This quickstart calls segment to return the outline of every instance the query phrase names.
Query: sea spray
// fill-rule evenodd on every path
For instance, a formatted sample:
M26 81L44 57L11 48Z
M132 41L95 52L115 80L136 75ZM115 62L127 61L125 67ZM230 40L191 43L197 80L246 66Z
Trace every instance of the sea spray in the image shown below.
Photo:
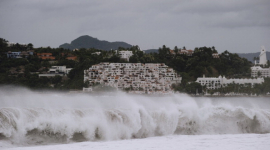
M44 92L34 92L24 89L20 89L16 88L16 90L0 89L0 140L18 145L32 145L54 143L63 143L87 141L108 140L117 140L135 138L143 138L153 136L159 136L173 134L227 134L250 133L270 133L270 101L267 99L235 98L231 99L227 98L214 99L204 98L199 98L195 99L186 95L178 94L167 96L141 96L143 95L132 96L121 92L111 95L94 96L87 94L75 94Z

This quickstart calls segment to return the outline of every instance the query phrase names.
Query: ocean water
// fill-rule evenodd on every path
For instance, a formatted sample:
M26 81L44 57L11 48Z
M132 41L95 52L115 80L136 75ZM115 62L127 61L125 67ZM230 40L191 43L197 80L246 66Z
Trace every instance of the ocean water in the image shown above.
M111 94L95 95L84 94L80 93L76 94L45 92L34 92L23 88L9 87L0 87L0 149L87 149L91 148L100 149L121 149L121 145L129 149L147 149L151 148L160 149L165 149L165 147L171 145L171 149L178 149L180 146L186 149L199 148L200 144L206 149L219 147L223 145L224 149L232 147L251 149L256 147L260 147L260 149L269 148L270 130L270 99L261 97L240 97L234 98L230 97L214 98L203 97L199 98L190 97L184 94L178 94L167 96L132 96L120 92ZM236 143L230 145L227 143Z

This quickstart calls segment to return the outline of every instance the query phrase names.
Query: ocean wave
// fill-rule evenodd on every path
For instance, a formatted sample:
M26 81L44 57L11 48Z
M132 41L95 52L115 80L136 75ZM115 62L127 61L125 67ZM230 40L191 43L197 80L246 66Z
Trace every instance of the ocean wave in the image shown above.
M259 101L252 100L246 101L242 100L235 102L229 99L217 100L212 100L207 98L197 99L192 98L185 95L174 95L166 97L155 97L131 96L121 93L112 97L101 97L86 95L73 95L50 93L42 94L28 91L22 95L18 94L6 95L0 99L1 104L0 109L0 140L9 142L18 145L30 145L54 143L63 143L87 141L108 140L117 140L135 138L141 138L174 134L229 134L256 133L260 134L265 133L270 133L270 117L269 102L265 100Z

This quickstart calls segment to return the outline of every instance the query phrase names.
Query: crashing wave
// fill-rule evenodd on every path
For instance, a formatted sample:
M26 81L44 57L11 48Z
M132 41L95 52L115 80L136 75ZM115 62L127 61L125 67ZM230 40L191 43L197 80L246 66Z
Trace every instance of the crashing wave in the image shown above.
M44 94L29 92L23 96L15 93L9 96L5 96L0 99L1 104L0 109L0 140L8 141L20 145L35 144L62 143L103 140L114 140L136 138L141 138L174 134L227 134L250 133L270 133L270 112L269 108L270 102L262 100L260 106L258 101L247 101L241 100L236 102L226 99L223 101L218 100L214 101L206 98L197 100L184 95L175 95L168 97L154 97L130 96L123 94L119 94L115 96L101 97L86 95L77 95L55 94L48 93ZM245 106L240 104L245 102Z

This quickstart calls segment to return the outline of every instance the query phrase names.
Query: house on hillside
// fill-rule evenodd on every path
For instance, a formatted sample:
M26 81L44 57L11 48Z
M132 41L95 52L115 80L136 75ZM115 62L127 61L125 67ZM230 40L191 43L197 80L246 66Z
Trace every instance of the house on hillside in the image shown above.
M30 55L34 55L34 50L31 50L27 51L22 51L20 55L23 59L25 57L26 58L30 56Z
M71 51L75 52L73 51L80 51L78 50L80 49L76 48Z
M62 56L66 58L64 59L71 60L75 60L73 61L77 60L77 56L72 55L74 54L66 53L61 53Z
M20 52L13 52L9 51L8 53L7 51L7 58L22 58L20 54L22 53Z
M100 52L95 52L91 54L95 55L100 55L102 53Z
M42 59L45 60L55 60L55 57L51 54L53 53L37 53L37 56Z
M217 53L213 53L212 56L214 58L219 58L219 54Z
M133 54L133 52L131 51L119 51L119 55L121 59L125 59L125 60L129 61L129 59Z
M74 69L72 68L66 68L66 66L53 66L49 69L48 73L43 74L39 74L39 77L53 77L57 75L62 76L67 76L65 75L69 74L70 70Z
M29 56L34 54L34 50L29 50L29 51L15 52L8 51L6 54L7 54L7 58L25 58L29 57Z

